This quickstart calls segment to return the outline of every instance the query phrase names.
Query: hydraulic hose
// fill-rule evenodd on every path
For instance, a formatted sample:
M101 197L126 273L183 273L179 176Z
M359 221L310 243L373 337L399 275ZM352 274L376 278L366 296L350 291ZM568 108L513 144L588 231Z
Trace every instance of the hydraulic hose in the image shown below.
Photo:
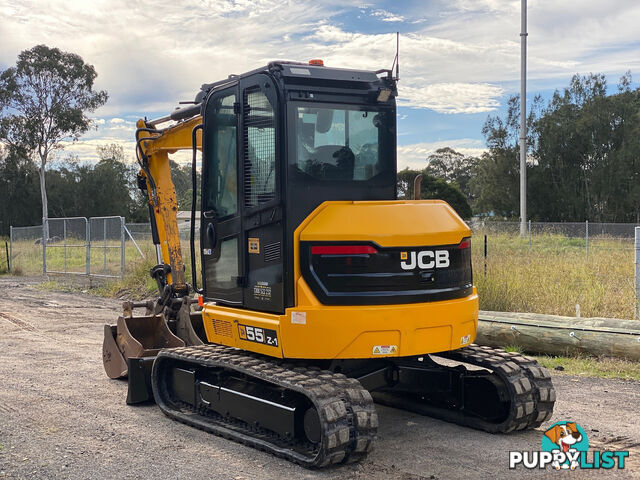
M194 240L195 234L195 216L197 197L197 173L196 169L197 151L197 131L203 129L203 124L199 124L193 128L192 133L192 197L191 214L190 237L191 268L192 270L192 286L195 292L199 294L203 294L203 290L198 288L197 283L196 256L195 253L195 244Z

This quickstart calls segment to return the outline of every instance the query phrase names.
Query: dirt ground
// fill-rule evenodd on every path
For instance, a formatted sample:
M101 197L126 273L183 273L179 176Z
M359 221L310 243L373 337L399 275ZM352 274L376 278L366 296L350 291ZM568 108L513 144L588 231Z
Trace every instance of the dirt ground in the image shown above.
M82 294L77 295L38 290L33 280L0 276L0 478L139 479L329 479L342 478L403 479L558 478L566 474L574 478L605 475L620 478L640 478L640 382L563 376L553 376L558 398L552 422L572 419L587 431L591 448L631 450L626 470L561 472L549 471L508 470L509 450L539 450L545 425L537 430L506 435L494 435L467 429L403 411L379 406L380 426L376 448L362 464L317 471L310 471L264 453L180 424L165 417L155 405L131 407L125 404L126 383L107 379L101 361L102 325L115 320L121 302Z

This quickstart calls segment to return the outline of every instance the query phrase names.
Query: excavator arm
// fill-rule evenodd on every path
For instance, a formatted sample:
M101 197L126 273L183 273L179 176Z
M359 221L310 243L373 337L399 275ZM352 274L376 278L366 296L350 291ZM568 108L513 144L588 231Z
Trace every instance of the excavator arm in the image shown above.
M141 119L137 122L136 141L137 160L141 168L138 177L138 185L147 196L153 239L155 245L158 264L151 269L151 276L157 281L160 297L154 302L124 302L122 314L115 325L104 325L103 361L108 377L115 378L129 376L129 392L127 401L132 404L149 399L151 389L148 383L153 359L162 348L203 344L204 335L201 312L191 312L191 305L196 301L188 295L193 289L186 281L177 218L178 206L175 188L171 175L169 155L180 150L196 150L202 147L201 115L198 115L161 130ZM147 307L144 316L134 315L134 308Z
M162 130L150 129L144 120L138 120L136 136L138 156L141 167L139 178L146 194L147 194L154 240L156 247L158 266L152 271L155 278L170 287L172 295L185 296L190 289L186 283L177 218L178 206L175 187L171 177L169 155L178 151L193 148L194 130L202 121L201 115L185 121L181 122ZM195 130L196 148L201 149L202 141L202 129Z

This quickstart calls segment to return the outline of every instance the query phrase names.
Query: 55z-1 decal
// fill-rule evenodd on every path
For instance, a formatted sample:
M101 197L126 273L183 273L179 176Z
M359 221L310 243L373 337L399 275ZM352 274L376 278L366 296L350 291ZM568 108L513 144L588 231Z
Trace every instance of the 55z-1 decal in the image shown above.
M277 332L274 330L240 324L238 324L238 331L240 339L253 342L277 347L278 343Z

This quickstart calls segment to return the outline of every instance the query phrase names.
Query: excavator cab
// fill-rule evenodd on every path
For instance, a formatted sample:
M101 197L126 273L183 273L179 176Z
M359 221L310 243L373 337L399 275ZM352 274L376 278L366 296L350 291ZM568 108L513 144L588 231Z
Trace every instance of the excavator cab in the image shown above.
M209 88L202 105L203 135L202 205L200 223L200 246L205 300L240 308L283 314L286 308L294 306L294 231L310 213L325 201L395 200L396 196L395 82L388 71L378 73L281 62L271 64L266 68L233 78L226 84Z

